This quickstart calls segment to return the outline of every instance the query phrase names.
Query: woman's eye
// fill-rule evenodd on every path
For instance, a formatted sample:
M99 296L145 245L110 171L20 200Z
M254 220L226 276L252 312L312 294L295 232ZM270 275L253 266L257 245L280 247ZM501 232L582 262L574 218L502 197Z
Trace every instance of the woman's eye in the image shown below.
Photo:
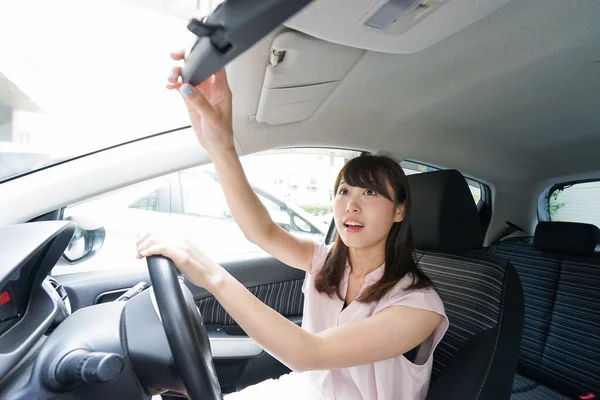
M369 196L374 196L378 193L376 192L375 191L371 189L367 189L365 192L366 195Z
M339 190L338 194L343 195L344 195L348 194L348 190L344 188L343 188Z

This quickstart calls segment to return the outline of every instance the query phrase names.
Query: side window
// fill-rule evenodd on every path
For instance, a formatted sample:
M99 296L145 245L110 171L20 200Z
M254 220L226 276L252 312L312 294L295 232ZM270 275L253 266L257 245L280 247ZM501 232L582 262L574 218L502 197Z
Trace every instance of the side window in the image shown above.
M595 181L568 185L563 187L559 186L550 192L548 199L547 205L548 216L551 221L559 221L589 223L600 227L600 181Z
M172 180L172 176L165 176L136 184L104 194L80 203L67 207L64 214L67 217L73 215L86 215L97 218L105 218L114 217L130 210L134 210L169 213L170 209L170 180Z
M190 216L223 220L232 219L225 197L218 181L216 173L210 172L200 168L195 168L178 173L181 193L182 205L181 213ZM176 205L173 212L177 212Z
M133 202L128 208L132 208L150 211L159 211L158 207L158 203L159 189L153 191L141 198Z
M234 258L265 254L263 250L248 241L232 217L213 165L207 164L110 192L66 208L63 218L73 220L85 233L90 243L83 243L83 249L91 248L84 259L75 260L71 257L63 257L53 271L54 275L83 271L130 268L146 268L145 261L136 258L135 244L138 234L152 224L168 231L178 231L191 237L218 263ZM348 160L359 155L359 152L325 149L286 149L242 157L242 163L251 186L275 222L292 234L310 238L324 237L332 220L333 186L337 175Z
M145 268L145 265L136 259L135 242L138 234L150 224L165 224L170 218L171 199L170 192L174 175L167 175L103 194L91 199L69 206L64 210L63 219L75 222L77 226L77 232L70 244L68 250L53 269L52 274L57 275L82 271L92 271L112 269L134 266Z
M410 175L415 174L426 172L436 171L439 169L437 168L418 163L410 161L402 161L401 165L406 175ZM478 206L481 200L482 184L474 180L467 178L466 179L475 203L476 203Z
M333 186L337 174L348 160L359 155L359 152L324 149L287 149L285 150L271 151L245 157L241 160L248 179L253 189L275 223L291 233L299 235L324 236L332 219ZM216 220L234 222L222 191L213 165L210 164L180 172L181 196L182 201L180 214Z
M277 151L272 151L246 157L242 161L249 181L263 202L267 200L273 204L272 208L266 207L274 211L271 215L274 221L282 225L289 224L290 233L299 235L313 237L317 236L324 237L333 218L332 206L334 197L333 188L337 176L342 167L351 159L358 156L361 152L333 149L288 149Z

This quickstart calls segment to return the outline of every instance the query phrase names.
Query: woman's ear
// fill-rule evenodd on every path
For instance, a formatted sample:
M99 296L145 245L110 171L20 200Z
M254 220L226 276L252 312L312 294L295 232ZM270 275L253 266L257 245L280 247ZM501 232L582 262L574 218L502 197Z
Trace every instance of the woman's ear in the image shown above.
M394 222L402 222L404 219L405 213L405 209L403 204L401 204L396 207L396 211L394 219Z

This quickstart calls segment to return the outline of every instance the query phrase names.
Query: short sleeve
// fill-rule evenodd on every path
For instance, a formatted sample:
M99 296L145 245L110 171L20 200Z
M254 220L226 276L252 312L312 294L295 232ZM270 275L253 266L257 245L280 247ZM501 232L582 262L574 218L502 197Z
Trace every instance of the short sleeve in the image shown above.
M432 356L435 349L445 334L449 326L449 321L446 315L444 306L442 300L437 292L431 287L425 289L407 290L402 289L405 285L401 282L394 287L378 304L374 310L374 314L378 313L391 306L403 306L421 309L434 312L441 315L442 319L430 338L421 346L425 353L423 354L420 350L417 357L423 363Z
M302 288L302 293L306 294L308 287L313 284L313 280L314 274L320 270L323 267L328 254L328 249L326 244L322 241L315 241L314 244L313 256L311 268L311 271L306 273L306 276Z

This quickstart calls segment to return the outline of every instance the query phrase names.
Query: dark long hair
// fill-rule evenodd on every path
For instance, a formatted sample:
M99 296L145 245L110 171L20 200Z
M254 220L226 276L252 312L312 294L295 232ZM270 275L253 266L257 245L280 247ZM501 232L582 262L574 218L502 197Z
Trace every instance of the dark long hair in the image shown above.
M385 270L381 279L366 289L356 300L363 303L378 301L404 277L408 274L412 279L412 284L406 289L421 289L434 285L429 277L418 267L414 257L414 242L410 220L411 213L410 192L406 176L398 161L389 155L380 153L375 155L365 154L350 160L342 169L337 177L334 188L336 195L342 179L351 186L371 189L394 202L395 206L401 205L405 208L403 221L394 223L391 228L386 241L385 250ZM328 294L331 298L335 293L341 300L345 300L340 292L340 285L349 255L349 249L342 241L340 235L336 232L333 246L325 262L324 266L316 275L315 286L318 292ZM388 191L388 183L393 188L393 194Z

